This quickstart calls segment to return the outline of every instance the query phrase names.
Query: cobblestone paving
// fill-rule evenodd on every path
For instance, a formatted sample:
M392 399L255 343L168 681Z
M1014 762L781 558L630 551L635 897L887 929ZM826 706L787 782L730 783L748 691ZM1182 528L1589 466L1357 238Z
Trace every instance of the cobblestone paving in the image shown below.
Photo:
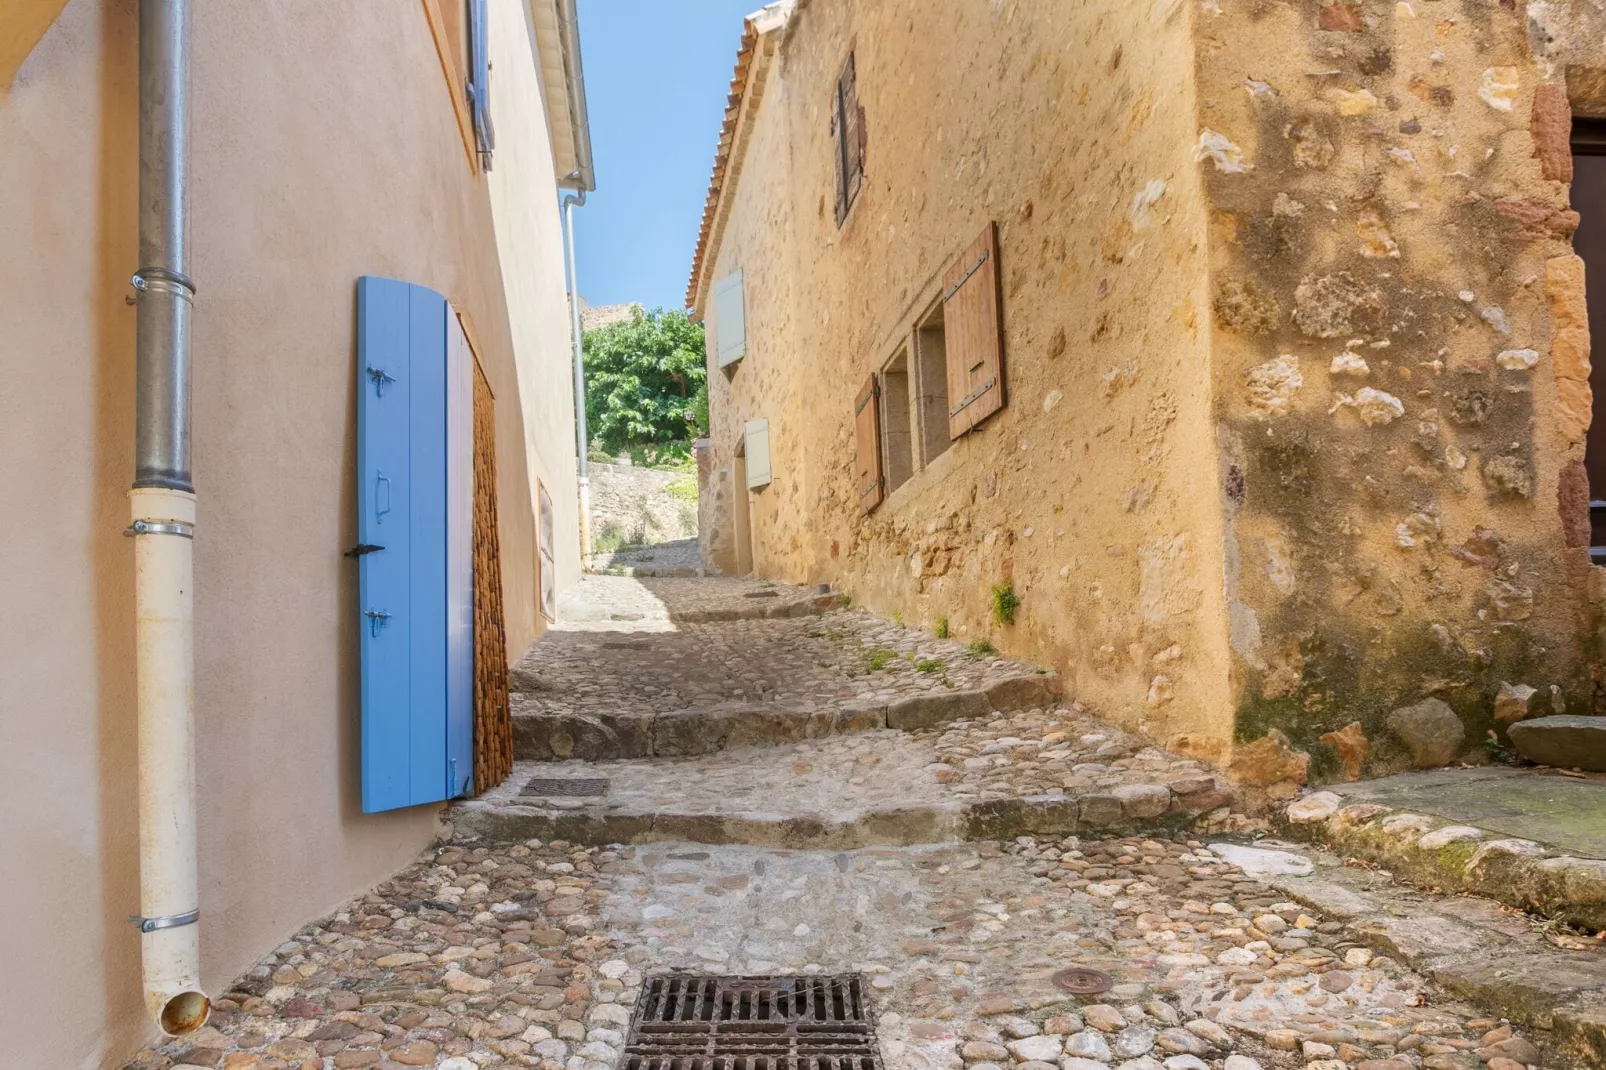
M533 1067L539 1070L613 1070L641 978L665 967L724 973L861 971L871 978L888 1070L1273 1070L1513 1070L1547 1063L1536 1045L1498 1019L1440 997L1423 977L1369 948L1355 933L1226 864L1197 839L1023 840L929 848L818 852L663 845L588 850L535 842L496 850L450 845L282 945L219 998L212 1024L187 1040L142 1053L129 1070L203 1067L242 1070ZM1069 964L1105 970L1115 983L1107 993L1076 999L1053 987L1052 973Z
M820 595L815 591L730 579L648 580L592 576L564 599L558 625L531 648L514 669L515 714L538 716L610 716L669 712L734 703L775 703L798 706L886 704L903 697L981 688L1007 677L1032 672L1032 667L877 619L859 610L839 609L808 616L694 622L670 621L670 614L701 614L805 606Z
M665 575L702 575L703 567L696 538L671 541L655 545L592 555L591 570L595 572L618 572L622 574L638 576Z
M628 839L684 837L683 824L665 818L743 819L744 824L708 824L708 842L751 841L819 845L805 838L786 841L789 829L801 836L846 836L828 841L917 843L949 838L967 827L962 804L1001 799L1075 800L1056 828L1121 827L1160 822L1187 823L1202 815L1218 829L1239 822L1227 809L1232 797L1224 780L1199 763L1144 744L1070 706L989 715L909 732L882 730L776 746L740 747L697 758L519 763L506 782L477 800L454 808L456 818L471 826L517 836L577 832L545 823L518 824L515 816L583 812L605 822L592 827L592 838ZM606 778L607 794L601 797L535 797L520 794L531 777L566 779ZM641 815L657 818L658 829L639 830ZM501 822L475 820L489 810L502 814Z

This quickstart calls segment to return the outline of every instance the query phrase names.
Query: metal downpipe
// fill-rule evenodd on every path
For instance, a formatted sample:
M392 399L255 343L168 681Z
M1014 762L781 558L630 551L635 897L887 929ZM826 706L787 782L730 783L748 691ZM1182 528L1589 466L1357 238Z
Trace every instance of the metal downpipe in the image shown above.
M132 281L136 291L136 413L135 476L130 496L132 523L125 533L134 539L140 838L140 914L129 919L140 928L143 987L147 1011L165 1034L181 1036L204 1026L212 1007L199 985L193 678L193 547L195 500L190 471L190 325L194 288L186 273L189 0L141 0L139 14L139 267Z
M566 196L563 202L567 234L567 248L570 297L577 446L579 498L579 520L582 563L589 563L591 556L590 504L588 460L588 435L583 360L583 339L576 267L574 209L585 205L586 191L582 189L579 193Z

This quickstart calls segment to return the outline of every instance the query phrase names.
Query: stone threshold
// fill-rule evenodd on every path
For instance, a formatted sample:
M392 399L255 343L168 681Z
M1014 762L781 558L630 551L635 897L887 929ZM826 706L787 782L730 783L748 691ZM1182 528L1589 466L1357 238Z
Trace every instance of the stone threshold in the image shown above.
M777 745L888 729L910 731L981 716L993 711L1010 712L1045 707L1060 697L1060 679L1054 672L1037 672L1006 677L985 688L921 694L878 705L800 707L769 705L691 709L667 713L586 715L576 714L550 715L517 713L513 715L514 754L518 760L546 761L572 759L599 761L659 757L694 757L743 746Z
M749 606L670 610L667 615L670 621L682 623L708 623L747 620L796 618L821 614L845 606L845 597L837 593L825 593L788 601L778 595L774 601L762 598L754 598L754 604ZM635 572L638 577L650 573ZM784 588L773 588L778 591Z
M703 813L669 809L610 809L606 804L560 809L517 797L485 798L456 803L443 813L442 838L458 841L479 840L498 845L534 839L596 845L678 842L807 850L846 850L877 846L900 847L974 840L1006 840L1021 836L1116 835L1133 832L1172 831L1188 827L1223 803L1215 792L1182 797L1163 785L1124 785L1099 794L934 802L828 814L765 812Z
M1518 1024L1545 1032L1554 1060L1544 1064L1588 1070L1606 1066L1606 948L1590 951L1559 948L1533 931L1527 918L1511 915L1487 900L1420 893L1394 885L1387 874L1347 867L1338 858L1311 851L1316 865L1303 873L1253 873L1255 877L1298 902L1344 923L1348 931L1374 951L1394 957L1432 980L1445 991Z
M1273 819L1284 834L1309 842L1329 845L1337 852L1376 863L1418 885L1486 897L1523 911L1595 931L1606 930L1606 860L1574 856L1536 840L1513 837L1491 829L1369 801L1351 802L1334 791L1318 791L1293 801ZM1428 808L1427 790L1419 805ZM1602 1065L1606 1065L1606 1048L1602 1048Z

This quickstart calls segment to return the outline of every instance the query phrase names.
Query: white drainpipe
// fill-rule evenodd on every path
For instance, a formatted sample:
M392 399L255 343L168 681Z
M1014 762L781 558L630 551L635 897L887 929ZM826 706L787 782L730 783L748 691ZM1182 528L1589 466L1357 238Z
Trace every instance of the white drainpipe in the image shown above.
M139 268L133 280L136 291L136 474L130 497L132 523L125 533L134 539L140 838L140 914L129 919L140 928L144 997L148 1013L166 1034L178 1036L199 1030L210 1014L210 1000L200 989L193 678L193 543L196 509L190 470L190 390L189 321L195 287L186 274L188 0L141 0L139 19Z

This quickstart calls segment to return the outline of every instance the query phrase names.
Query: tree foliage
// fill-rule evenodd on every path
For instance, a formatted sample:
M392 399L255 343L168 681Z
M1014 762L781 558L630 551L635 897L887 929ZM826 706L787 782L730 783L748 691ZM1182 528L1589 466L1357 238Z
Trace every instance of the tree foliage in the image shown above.
M644 313L638 311L631 319L584 332L583 352L588 430L593 444L612 456L627 452L639 463L654 463L689 456L693 439L707 431L707 391L703 325L692 322L685 311L657 309Z

